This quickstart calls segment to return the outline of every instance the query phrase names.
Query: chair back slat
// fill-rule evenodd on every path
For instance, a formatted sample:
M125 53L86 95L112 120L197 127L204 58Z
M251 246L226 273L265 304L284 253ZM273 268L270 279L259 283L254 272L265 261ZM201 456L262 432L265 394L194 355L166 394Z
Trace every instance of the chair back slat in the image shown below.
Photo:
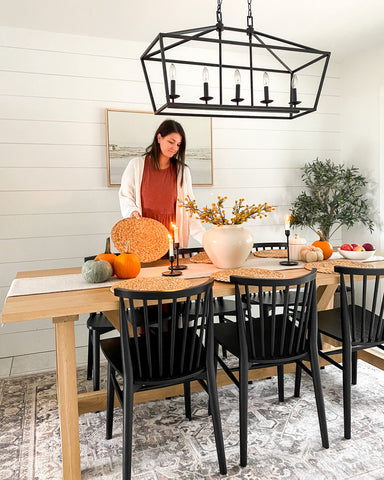
M115 295L120 297L120 323L123 370L130 371L137 380L148 382L148 384L161 384L162 380L187 379L206 368L205 361L207 330L212 323L211 294L213 280L211 279L202 284L178 291L163 292L147 291L135 291L123 289L115 289ZM129 336L128 322L132 327L132 336Z
M381 344L384 339L383 334L384 318L384 299L383 292L384 284L383 280L384 272L384 268L361 268L336 266L334 271L340 273L341 303L341 310L343 334L349 336L354 346Z
M281 335L279 347L279 355L282 355L284 348L284 339L286 335L288 324L287 326L288 318L288 305L287 290L287 286L283 291L284 299L282 308L283 308L282 318Z
M290 359L296 359L307 356L308 350L308 341L317 342L316 280L316 269L301 277L290 279L261 279L231 276L231 280L235 285L236 302L239 307L237 311L237 320L240 348L240 352L246 352L249 362L267 363L278 358L282 363ZM256 288L257 304L252 306L250 299L250 287ZM264 304L266 291L270 292L268 303Z

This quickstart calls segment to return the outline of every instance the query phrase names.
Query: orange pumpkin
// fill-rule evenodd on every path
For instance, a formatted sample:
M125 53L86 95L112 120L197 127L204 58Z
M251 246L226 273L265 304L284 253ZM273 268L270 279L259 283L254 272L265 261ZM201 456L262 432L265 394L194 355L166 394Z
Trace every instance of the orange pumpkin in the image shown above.
M120 278L126 279L131 278L135 278L140 273L141 267L140 259L137 255L133 253L129 253L129 247L127 241L126 251L117 256L114 263L114 273Z
M313 241L312 245L319 248L323 251L323 255L324 259L325 260L331 257L332 253L333 253L333 249L332 245L328 242L324 240L318 240L314 242Z
M114 264L114 263L117 257L115 254L111 253L110 246L110 237L108 237L106 241L105 252L97 255L95 258L95 260L103 260L109 262L112 266L113 268Z

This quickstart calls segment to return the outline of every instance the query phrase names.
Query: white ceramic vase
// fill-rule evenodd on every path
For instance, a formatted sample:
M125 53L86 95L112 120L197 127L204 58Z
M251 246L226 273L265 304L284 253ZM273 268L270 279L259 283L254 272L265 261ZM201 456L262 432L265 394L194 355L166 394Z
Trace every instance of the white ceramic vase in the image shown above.
M242 266L251 251L253 244L253 238L251 232L240 225L223 225L221 226L214 226L204 233L202 242L205 250L215 266L222 268L236 268Z

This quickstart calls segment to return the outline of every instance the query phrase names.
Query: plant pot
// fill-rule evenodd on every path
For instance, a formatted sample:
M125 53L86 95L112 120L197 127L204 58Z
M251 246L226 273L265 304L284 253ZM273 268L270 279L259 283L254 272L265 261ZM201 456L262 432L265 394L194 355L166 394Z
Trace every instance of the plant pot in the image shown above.
M251 232L240 225L223 225L221 226L214 226L204 233L202 243L207 254L215 266L219 268L236 268L242 266L251 251L253 244L253 238Z

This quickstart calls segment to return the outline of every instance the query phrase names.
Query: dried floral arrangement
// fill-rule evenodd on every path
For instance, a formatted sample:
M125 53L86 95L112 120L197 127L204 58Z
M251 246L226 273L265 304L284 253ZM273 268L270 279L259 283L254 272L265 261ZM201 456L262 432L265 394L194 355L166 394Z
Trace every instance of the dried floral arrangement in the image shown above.
M228 197L226 196L222 197L218 195L216 203L212 203L210 207L206 206L202 208L199 208L196 201L187 196L184 202L179 204L180 207L185 207L189 211L191 218L194 214L202 223L207 223L215 225L236 225L241 224L252 218L262 218L268 216L266 215L276 209L272 206L271 206L266 203L255 205L244 204L245 200L242 198L235 200L235 204L232 208L231 217L227 218L223 204Z

